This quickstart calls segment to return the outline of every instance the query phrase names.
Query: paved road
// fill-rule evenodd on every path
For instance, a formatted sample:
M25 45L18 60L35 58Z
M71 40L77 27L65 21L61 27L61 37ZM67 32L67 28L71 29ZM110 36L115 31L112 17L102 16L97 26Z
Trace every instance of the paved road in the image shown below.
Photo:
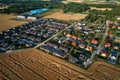
M43 42L34 47L34 48L38 48L40 46L44 44L50 40L55 37L62 32L71 27L72 27L78 23L76 22L71 25L67 27L63 30L54 35Z
M109 29L108 25L107 27L106 25L106 29L103 37L100 44L97 48L97 50L93 52L89 60L86 62L85 67L86 68L92 63L95 55L100 53L100 52L102 49L102 45L103 45L108 33ZM104 24L101 25L104 26L105 22Z

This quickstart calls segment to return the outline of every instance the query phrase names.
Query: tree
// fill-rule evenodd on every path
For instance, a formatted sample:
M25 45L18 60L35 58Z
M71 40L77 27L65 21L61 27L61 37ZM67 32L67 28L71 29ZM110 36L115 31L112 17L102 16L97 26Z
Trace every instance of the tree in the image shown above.
M109 2L111 0L106 0L106 2Z

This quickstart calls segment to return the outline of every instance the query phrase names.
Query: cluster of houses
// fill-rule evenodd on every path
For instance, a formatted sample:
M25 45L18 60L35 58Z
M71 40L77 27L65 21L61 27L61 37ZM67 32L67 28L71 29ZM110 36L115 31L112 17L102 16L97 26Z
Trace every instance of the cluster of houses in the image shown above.
M72 62L73 63L80 64L84 64L90 57L92 53L96 48L99 44L100 40L99 41L99 36L95 37L96 36L92 37L87 37L92 34L86 34L88 33L86 32L90 33L90 30L85 29L85 23L82 24L78 23L78 24L64 31L52 39L43 45L39 48L49 53L53 53L52 54L62 58L64 58L68 57L68 61ZM84 35L81 34L83 33ZM91 33L93 34L95 33Z
M14 28L6 30L7 31L0 32L0 52L7 52L7 51L19 49L24 48L34 47L35 46L39 43L40 43L49 38L55 34L59 31L64 29L64 28L68 26L68 24L64 23L62 23L59 21L53 19L41 18L40 19L28 23Z
M41 46L40 45L40 49L46 51L48 53L55 55L59 57L64 58L67 53L68 53L69 49L65 47L61 46L57 46L59 45L53 43L47 42L47 43Z
M111 50L107 48L103 48L100 53L100 55L99 55L101 59L103 59L112 64L117 64L119 62L120 65L119 58L120 54L117 50L111 49Z
M106 21L106 23L109 28L109 32L108 32L106 41L104 45L103 44L103 48L100 53L99 57L103 59L112 64L120 64L120 57L119 59L120 53L120 41L119 37L120 39L119 35L117 36L115 35L119 33L117 32L120 32L119 26L115 23L112 21Z
M95 29L86 28L86 24L84 23L79 23L67 29L50 40L48 41L44 44L39 46L40 49L50 54L52 54L61 58L67 59L68 61L79 65L84 65L90 58L93 52L96 51L102 39L102 36L105 34L102 32L105 32L105 28L97 25L98 26L93 28ZM40 18L35 21L30 22L26 24L1 32L0 33L0 52L7 52L11 50L21 49L33 47L42 42L53 36L55 34L69 26L69 24L61 22L57 20L48 18ZM102 49L99 54L98 53L99 58L106 60L110 63L115 64L117 63L120 64L120 43L115 41L110 41L115 39L111 39L111 35L110 30L107 35L107 38L105 43L102 48ZM116 27L112 21L106 21L107 26L111 26L113 27L109 29L111 30L115 28L119 31L120 29L119 27ZM118 32L117 34L119 34ZM114 38L113 36L112 38ZM119 38L119 35L118 36Z
M116 35L115 35L119 30L119 26L115 23L112 21L106 21L106 25L109 27L109 31L107 35L107 38L105 44L104 44L102 49L99 55L99 57L103 59L112 64L116 64L116 63L120 64L120 59L118 58L120 55L120 41L119 43L120 40L117 40L116 42Z
M116 43L106 42L104 45L104 46L101 51L99 56L103 59L110 63L115 64L119 62L119 64L120 64L118 56L119 58L120 54L120 49L119 51L120 47L120 43Z
M68 61L79 65L80 63L80 65L84 65L90 58L93 52L97 50L97 48L99 45L105 32L105 26L101 27L103 26L96 25L98 26L93 28L95 29L86 28L86 24L84 23L79 23L61 33L43 45L39 48L49 53L53 53L52 54L62 58L67 58ZM108 39L109 35L109 33L108 32L107 40L103 46L103 47L99 54L96 54L100 56L99 58L106 60L110 63L114 64L119 63L120 65L120 60L119 58L120 56L118 51L116 51L120 49L120 45L116 44L115 44L112 42L108 40L109 38ZM111 24L113 24L113 22L112 22L106 22L107 26L110 25L115 26ZM114 48L116 49L110 49L110 47ZM62 50L61 48L62 46Z
M73 46L79 46L79 47L88 51L92 51L91 52L95 49L93 48L96 48L99 42L100 41L96 39L98 38L95 38L90 40L86 38L88 37L84 37L82 36L78 37L74 35L72 35L68 33L67 35L66 33L66 36L65 40L66 38L65 43L67 44L71 44ZM63 41L59 41L61 40L61 38L58 42L61 42ZM84 41L84 39L85 39L85 40Z

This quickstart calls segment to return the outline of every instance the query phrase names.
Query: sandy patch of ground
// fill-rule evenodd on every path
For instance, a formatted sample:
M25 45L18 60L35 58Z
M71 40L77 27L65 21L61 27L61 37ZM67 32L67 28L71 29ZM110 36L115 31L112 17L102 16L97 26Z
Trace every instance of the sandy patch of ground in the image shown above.
M5 9L9 7L10 6L0 6L0 9Z
M101 8L91 7L91 10L100 10L105 11L107 9L108 10L112 10L112 8Z
M71 20L78 20L83 19L88 15L86 14L73 13L64 13L61 11L57 11L59 12L54 12L48 15L44 16L44 18L53 18L61 20L68 20L66 21Z
M9 15L5 14L0 14L0 31L3 31L17 26L27 23L27 21L23 21L13 20L11 19L17 17L12 15L13 14Z
M81 3L85 0L65 0L68 2L74 2Z
M0 54L0 80L119 80L120 78L120 68L107 63L100 61L96 61L93 65L92 64L88 70L85 70L81 68L69 63L54 56L48 54L42 51L41 51L34 49L29 49L27 50L15 51L11 53L7 54Z

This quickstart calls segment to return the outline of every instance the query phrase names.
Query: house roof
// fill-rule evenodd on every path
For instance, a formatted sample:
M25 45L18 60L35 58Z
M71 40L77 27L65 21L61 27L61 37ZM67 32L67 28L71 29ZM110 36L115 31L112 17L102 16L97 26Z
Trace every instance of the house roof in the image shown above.
M79 44L80 49L81 48L85 48L85 45L83 44Z
M107 42L106 44L105 42L105 47L110 47L111 45L111 43Z
M57 49L58 45L53 43L47 42L49 43L45 43L48 45L52 47L56 47Z
M87 46L86 50L92 51L92 47L91 46Z
M67 35L66 33L66 37L71 37L72 35L68 33Z
M111 56L112 61L113 60L114 60L118 59L114 56Z
M107 21L107 25L109 26L113 26L114 24L114 22L112 21Z
M111 50L111 56L113 56L117 57L117 52L113 50L112 52Z
M101 56L106 57L108 56L104 53L102 53Z
M103 51L101 53L102 58L103 57L107 57L108 55L108 53Z
M64 47L59 47L60 50L62 50L67 53L68 52L68 48Z
M88 56L85 54L80 54L79 57L80 62L83 62L87 60Z
M74 40L72 43L73 46L76 46L77 44Z
M76 38L78 37L73 35L72 38L74 39L78 39Z
M98 41L94 39L91 41L91 43L96 44L98 44Z
M73 62L78 62L79 60L71 55L69 57L69 61L75 63Z

